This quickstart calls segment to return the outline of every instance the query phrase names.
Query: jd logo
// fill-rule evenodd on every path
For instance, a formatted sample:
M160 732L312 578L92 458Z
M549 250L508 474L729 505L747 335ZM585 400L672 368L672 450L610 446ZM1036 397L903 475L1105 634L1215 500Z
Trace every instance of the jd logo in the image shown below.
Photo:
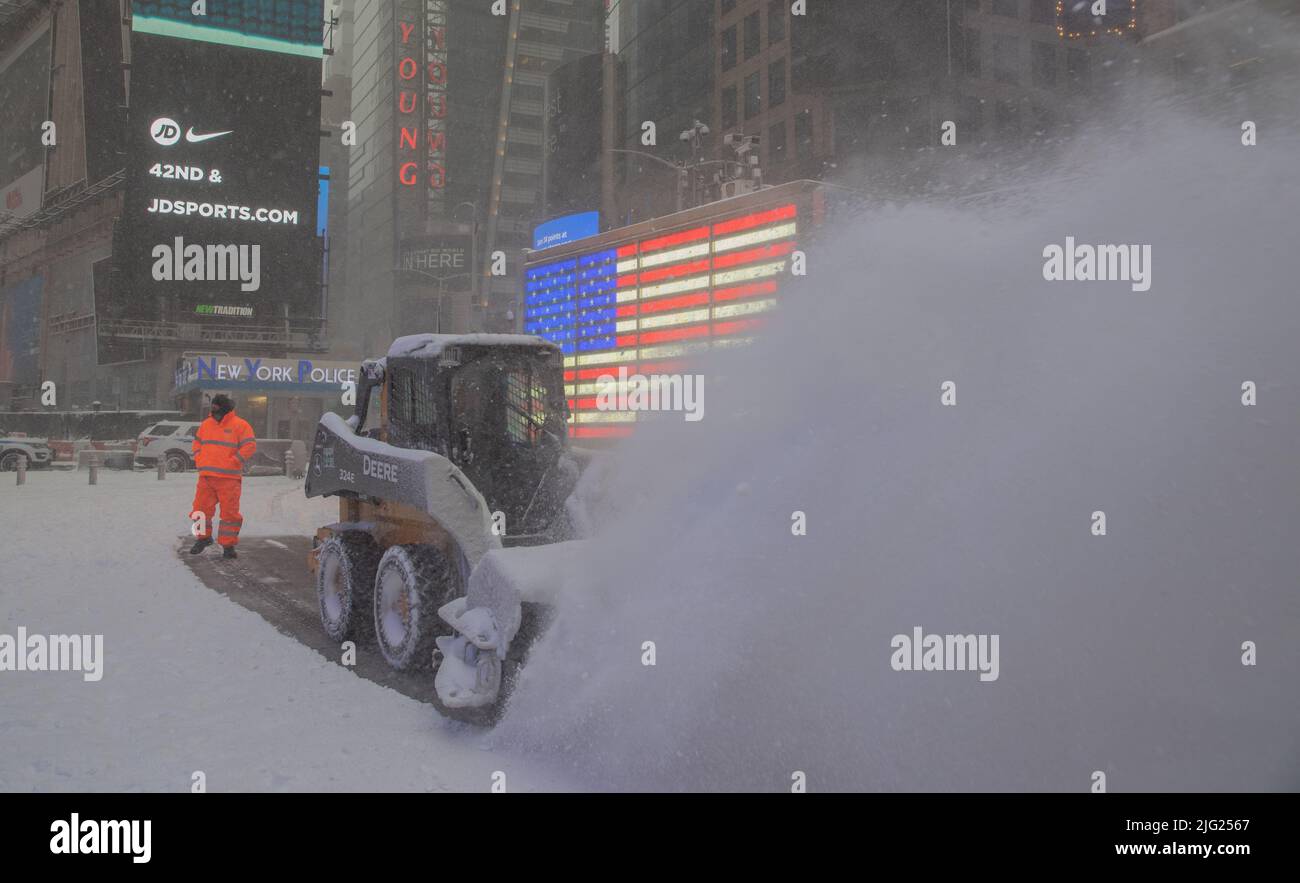
M180 137L180 127L175 121L169 118L163 117L155 120L151 123L150 130L151 136L155 142L162 146L171 146L177 143Z
M170 118L162 117L153 121L150 126L150 134L154 141L162 146L174 146L181 138L181 127L176 121ZM185 133L185 140L190 143L198 143L226 135L231 134L233 130L205 133L196 133L191 125Z

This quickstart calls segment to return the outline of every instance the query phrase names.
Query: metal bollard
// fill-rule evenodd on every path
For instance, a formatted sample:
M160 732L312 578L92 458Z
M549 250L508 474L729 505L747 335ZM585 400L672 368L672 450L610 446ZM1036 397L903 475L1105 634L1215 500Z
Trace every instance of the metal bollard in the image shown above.
M294 456L292 450L286 450L284 457L284 474L288 477L292 477L293 473Z
M97 456L92 455L89 460L89 485L97 485L99 460Z
M16 474L16 484L20 486L26 484L27 463L27 459L25 455L20 455L18 459Z
M157 480L165 480L166 472L166 463L164 458L160 457L157 464Z

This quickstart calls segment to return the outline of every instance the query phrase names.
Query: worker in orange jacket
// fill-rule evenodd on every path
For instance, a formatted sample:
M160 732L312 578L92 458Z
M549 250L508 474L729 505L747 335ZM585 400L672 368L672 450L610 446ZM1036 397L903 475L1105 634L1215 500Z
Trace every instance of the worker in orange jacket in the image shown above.
M254 433L249 423L235 414L233 401L226 394L219 394L212 399L210 417L202 422L195 434L192 449L199 476L191 513L200 512L204 515L203 532L190 550L191 554L199 554L212 543L212 531L216 509L220 505L221 515L217 541L223 548L223 557L230 559L238 557L235 550L243 520L239 510L243 469L256 450Z

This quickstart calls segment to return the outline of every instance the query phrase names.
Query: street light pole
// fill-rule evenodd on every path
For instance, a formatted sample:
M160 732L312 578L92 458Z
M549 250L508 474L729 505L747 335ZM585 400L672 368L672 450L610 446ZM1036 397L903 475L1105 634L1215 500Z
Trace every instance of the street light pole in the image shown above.
M608 148L608 152L629 154L651 159L676 171L679 176L677 191L676 209L679 213L684 207L684 189L682 177L688 174L686 165L679 165L649 153L635 150L615 148Z
M739 164L733 160L697 160L689 164L680 165L643 151L615 148L608 148L607 152L631 154L653 160L678 172L679 178L676 207L679 212L685 208L683 198L686 188L686 177L699 168L709 165L720 165L727 166Z
M480 278L483 274L478 263L479 213L477 204L469 201L463 201L451 208L451 216L454 221L457 210L464 206L470 206L472 213L470 258L471 274L470 296L471 300L471 327L475 324L475 314L479 307Z
M461 278L468 278L473 279L473 273L464 273L445 276L438 276L418 269L405 267L394 267L391 272L403 272L423 276L433 280L438 283L438 297L436 311L436 322L435 333L441 334L441 318L443 298L446 292L446 285L448 281Z

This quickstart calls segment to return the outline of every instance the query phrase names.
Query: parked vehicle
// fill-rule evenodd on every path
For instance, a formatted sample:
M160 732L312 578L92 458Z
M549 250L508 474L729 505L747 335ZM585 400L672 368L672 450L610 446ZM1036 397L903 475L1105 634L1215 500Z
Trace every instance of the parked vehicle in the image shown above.
M21 434L10 436L0 433L0 472L16 471L22 458L26 458L28 468L47 468L52 460L53 455L47 440L42 438L29 438Z
M167 472L183 472L193 467L192 445L195 432L200 424L196 421L164 421L146 428L137 438L134 463L137 467L154 468L160 459L166 463Z

